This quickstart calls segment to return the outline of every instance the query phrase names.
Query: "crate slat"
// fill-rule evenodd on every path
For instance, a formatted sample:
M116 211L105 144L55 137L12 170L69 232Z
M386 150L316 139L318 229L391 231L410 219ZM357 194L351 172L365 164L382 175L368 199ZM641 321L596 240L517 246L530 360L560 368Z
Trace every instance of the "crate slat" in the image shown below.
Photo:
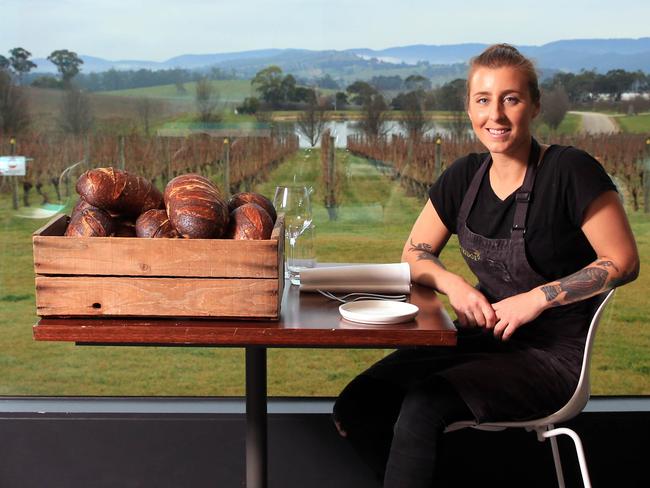
M140 316L163 317L167 316L190 317L255 317L272 319L278 317L278 284L276 280L257 279L159 278L113 277L60 277L38 276L36 280L36 303L39 316Z
M278 278L277 255L277 241L240 241L217 239L213 240L201 239L153 239L118 237L107 238L87 237L33 236L35 273L58 275L64 274L116 276L177 276L255 278Z

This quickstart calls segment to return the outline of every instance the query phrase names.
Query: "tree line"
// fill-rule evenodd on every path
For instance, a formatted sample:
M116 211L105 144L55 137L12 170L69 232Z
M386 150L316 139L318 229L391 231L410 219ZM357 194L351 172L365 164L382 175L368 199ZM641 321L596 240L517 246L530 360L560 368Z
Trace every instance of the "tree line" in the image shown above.
M9 50L9 57L0 54L0 70L6 73L11 73L17 77L19 84L23 84L24 79L28 73L38 67L31 59L32 53L21 47L17 47ZM59 50L54 50L47 58L51 63L55 65L61 77L62 86L69 84L72 79L80 72L80 67L84 61L74 52L64 49Z
M593 100L600 95L606 95L614 101L620 101L623 93L628 92L650 92L650 75L641 71L631 72L621 69L615 69L601 75L593 70L584 70L578 73L557 73L542 83L542 87L546 89L552 89L560 86L564 88L571 103L577 104Z
M648 96L650 89L650 75L641 71L631 72L620 69L615 69L601 75L592 70L583 70L578 73L558 73L542 82L543 93L553 94L553 100L560 101L564 105L579 109L602 111L613 111L630 115L650 110L650 100ZM627 92L627 98L623 97Z
M91 92L102 91L111 91L165 85L176 85L179 92L183 92L185 83L197 82L202 79L217 80L236 79L234 73L215 68L203 71L194 71L180 68L157 70L146 69L130 70L117 70L113 68L103 72L81 73L76 77L75 82L79 87ZM47 75L32 76L31 85L44 88L61 88L60 82L57 78Z

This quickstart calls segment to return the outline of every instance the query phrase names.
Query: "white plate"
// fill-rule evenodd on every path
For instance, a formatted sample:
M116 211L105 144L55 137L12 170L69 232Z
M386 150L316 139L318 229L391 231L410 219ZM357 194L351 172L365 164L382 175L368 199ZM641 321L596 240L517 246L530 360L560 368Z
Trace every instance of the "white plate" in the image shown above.
M369 324L392 324L410 321L417 315L419 308L415 305L409 303L386 300L363 300L342 304L339 308L340 313L346 320Z

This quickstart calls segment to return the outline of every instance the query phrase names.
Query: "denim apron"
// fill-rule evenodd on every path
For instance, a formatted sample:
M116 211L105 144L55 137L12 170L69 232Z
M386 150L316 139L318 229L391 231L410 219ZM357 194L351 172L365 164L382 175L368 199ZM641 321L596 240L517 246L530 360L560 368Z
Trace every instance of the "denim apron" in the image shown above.
M426 381L432 376L441 376L453 385L473 413L477 421L522 420L539 417L553 413L566 403L575 390L580 372L584 342L589 320L586 307L563 306L547 310L532 322L521 326L507 342L494 338L493 331L480 328L459 328L457 346L450 348L420 348L397 351L377 363L364 373L404 389L417 382ZM503 239L490 239L472 232L467 225L467 219L475 202L481 183L490 167L491 157L487 157L475 175L462 202L457 221L457 232L462 254L468 265L479 281L478 287L491 303L529 290L548 281L531 267L526 256L524 237L529 204L534 197L534 185L540 151L540 145L533 139L524 182L517 191L511 237ZM559 157L562 148L556 147L543 156ZM563 335L562 330L577 329L586 333Z
M469 268L479 280L479 288L492 303L539 286L548 281L534 270L529 263L526 255L524 237L526 230L526 219L534 185L540 151L540 145L533 139L526 172L522 186L515 192L515 208L511 234L510 238L494 239L484 237L471 231L466 223L476 200L481 184L490 167L492 157L488 156L472 179L460 208L457 219L457 231L461 252Z

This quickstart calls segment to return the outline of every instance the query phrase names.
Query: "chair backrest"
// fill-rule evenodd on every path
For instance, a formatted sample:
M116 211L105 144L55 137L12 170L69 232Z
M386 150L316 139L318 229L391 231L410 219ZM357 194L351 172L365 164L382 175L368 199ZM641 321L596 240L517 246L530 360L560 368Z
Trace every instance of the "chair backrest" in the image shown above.
M548 417L544 419L545 423L557 423L568 420L577 415L582 411L589 399L590 395L590 368L593 345L599 323L605 307L612 297L616 289L612 289L599 295L595 305L596 309L592 317L587 336L585 346L580 377L575 391L571 398L564 407Z

